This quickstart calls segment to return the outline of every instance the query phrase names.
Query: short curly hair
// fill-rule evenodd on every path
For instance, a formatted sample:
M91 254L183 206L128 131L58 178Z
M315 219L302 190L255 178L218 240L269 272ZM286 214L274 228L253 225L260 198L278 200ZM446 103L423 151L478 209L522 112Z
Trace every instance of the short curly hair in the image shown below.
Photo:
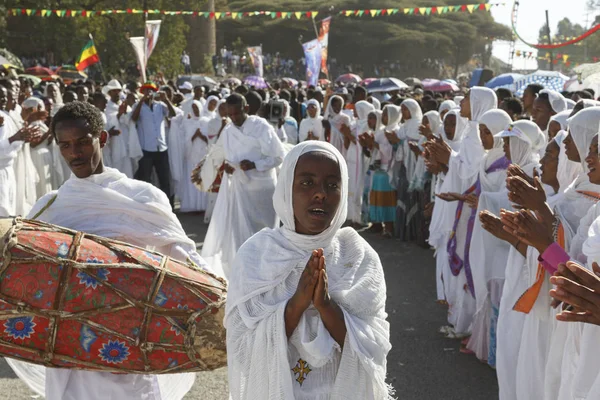
M89 103L78 101L74 101L63 105L52 119L51 126L50 128L56 140L56 125L61 122L81 120L85 120L90 129L93 136L99 136L104 129L104 122L100 110Z

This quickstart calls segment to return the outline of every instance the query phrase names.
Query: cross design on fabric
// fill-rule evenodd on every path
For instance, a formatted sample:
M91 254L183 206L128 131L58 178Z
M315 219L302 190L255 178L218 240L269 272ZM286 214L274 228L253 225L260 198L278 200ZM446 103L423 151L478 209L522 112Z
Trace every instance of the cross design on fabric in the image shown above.
M300 385L302 385L306 378L308 374L312 371L309 366L307 362L301 359L299 359L297 365L291 370L295 373L293 374L299 376L295 379Z

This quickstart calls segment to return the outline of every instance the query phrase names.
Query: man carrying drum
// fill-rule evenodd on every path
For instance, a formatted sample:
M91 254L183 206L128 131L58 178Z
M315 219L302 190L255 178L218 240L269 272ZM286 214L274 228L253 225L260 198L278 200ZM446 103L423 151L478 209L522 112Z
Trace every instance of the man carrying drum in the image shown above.
M60 109L53 119L51 129L63 156L73 174L58 191L50 192L38 201L28 217L75 230L119 240L134 245L155 250L183 262L191 260L204 269L212 272L196 251L195 243L187 237L180 223L172 212L167 196L161 191L148 183L128 178L117 170L103 166L102 148L106 145L108 134L105 130L100 112L90 104L82 102L71 102ZM76 400L103 399L126 400L181 399L193 386L195 373L160 375L141 375L48 368L13 360L7 360L16 373L33 389L48 399Z

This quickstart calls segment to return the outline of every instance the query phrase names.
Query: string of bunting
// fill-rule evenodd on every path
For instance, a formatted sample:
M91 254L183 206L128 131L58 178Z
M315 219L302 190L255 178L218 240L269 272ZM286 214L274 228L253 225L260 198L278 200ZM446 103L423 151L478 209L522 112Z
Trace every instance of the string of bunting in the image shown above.
M515 0L513 6L511 22L511 26L514 34L517 38L527 45L534 48L539 49L556 49L578 43L600 30L600 24L596 25L585 32L581 35L577 37L571 38L567 38L568 40L564 42L559 43L547 44L536 44L530 43L521 37L518 33L516 29L516 22L517 16L518 2L519 1Z
M273 19L289 19L316 18L318 11L269 11L223 12L191 11L181 11L132 9L90 10L55 9L37 9L16 8L7 10L11 16L28 16L47 17L56 16L61 18L74 17L88 17L121 14L143 14L172 16L177 15L182 15L215 19L221 19L225 18L238 19L249 17L262 16L269 17ZM505 3L483 3L479 4L467 4L452 6L441 6L405 8L372 9L350 10L340 10L337 15L348 17L354 17L369 16L374 17L389 16L398 14L413 15L430 15L460 12L489 11L491 7L505 5Z

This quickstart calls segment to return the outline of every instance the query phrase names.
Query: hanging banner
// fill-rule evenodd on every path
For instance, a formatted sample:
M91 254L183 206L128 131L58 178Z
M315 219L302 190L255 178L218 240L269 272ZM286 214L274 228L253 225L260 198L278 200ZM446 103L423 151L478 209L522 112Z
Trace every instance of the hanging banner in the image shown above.
M252 63L254 67L255 73L258 76L263 77L263 63L262 50L262 46L255 46L253 47L248 47L247 50Z
M321 62L322 56L321 45L319 39L315 39L302 45L304 50L305 57L306 63L306 80L308 85L316 86L318 82L319 75L321 68Z
M321 46L321 72L328 76L329 75L327 63L328 59L328 39L331 20L331 16L321 21L321 26L319 30L319 35L318 39Z
M146 21L145 34L145 42L144 46L145 50L145 60L146 64L156 45L159 35L160 30L161 20L154 20L150 21Z
M130 37L130 41L133 47L138 62L138 66L142 79L142 83L146 83L146 68L145 45L145 37Z

